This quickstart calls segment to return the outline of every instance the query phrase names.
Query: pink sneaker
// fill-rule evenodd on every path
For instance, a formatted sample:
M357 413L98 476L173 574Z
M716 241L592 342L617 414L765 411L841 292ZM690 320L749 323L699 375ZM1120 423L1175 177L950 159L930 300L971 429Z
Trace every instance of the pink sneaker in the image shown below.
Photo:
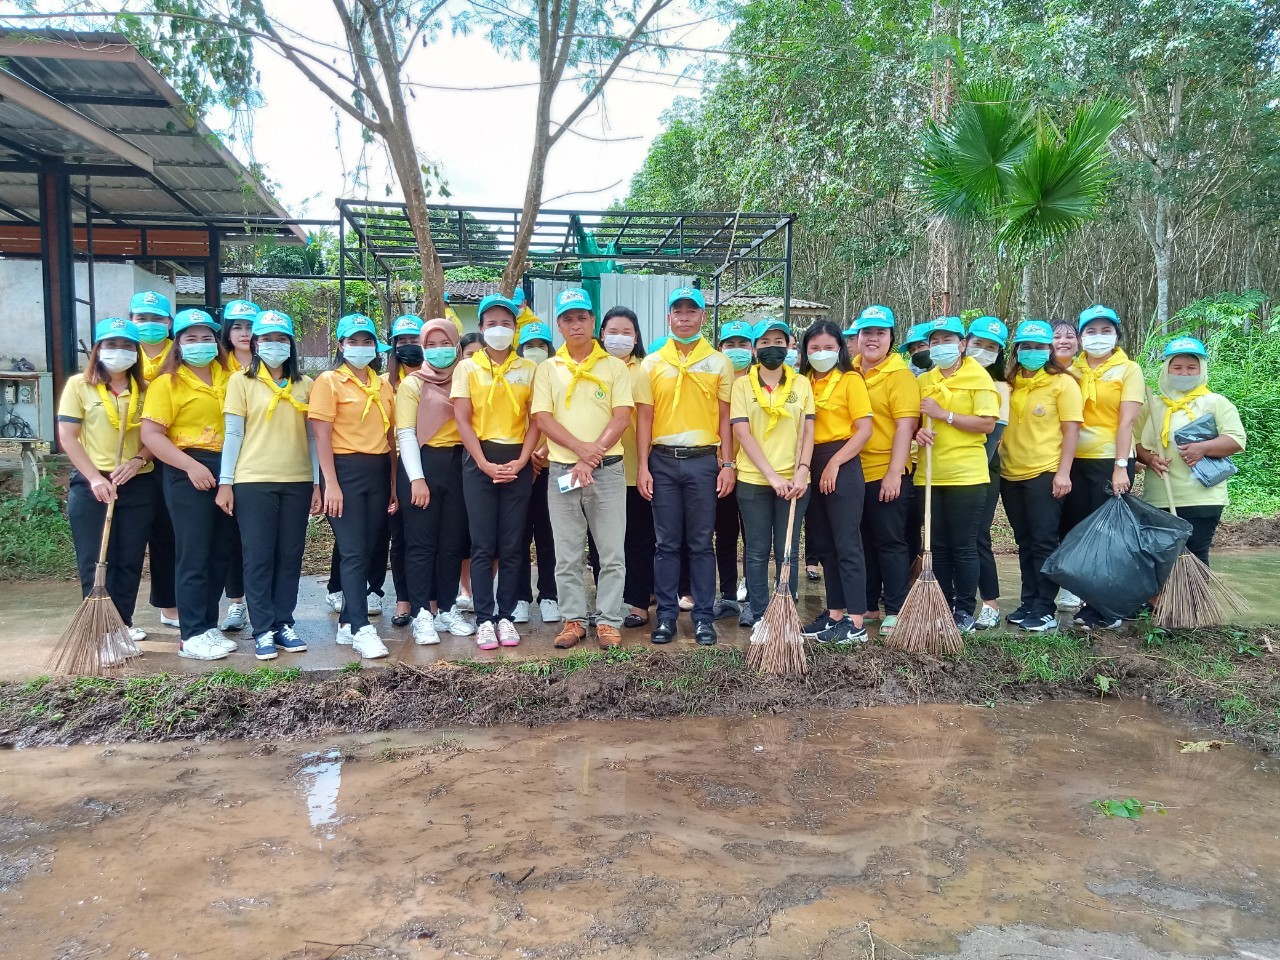
M504 647L513 647L519 645L520 641L520 637L513 623L505 618L499 621L497 632L500 645Z
M494 626L490 621L479 626L476 636L478 649L487 651L499 648L499 641Z

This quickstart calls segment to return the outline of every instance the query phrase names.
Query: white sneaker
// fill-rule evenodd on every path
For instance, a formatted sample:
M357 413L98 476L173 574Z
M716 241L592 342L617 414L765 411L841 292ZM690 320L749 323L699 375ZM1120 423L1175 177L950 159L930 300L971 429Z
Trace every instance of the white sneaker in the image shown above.
M541 619L545 623L556 623L562 621L562 616L556 600L550 599L540 601L539 606Z
M1079 609L1083 604L1082 599L1070 591L1065 588L1060 588L1059 592L1056 599L1056 607L1060 609Z
M199 660L215 660L224 658L229 654L220 642L214 639L211 635L214 631L207 631L206 633L195 636L182 643L179 653L180 658Z
M145 631L135 626L127 628L131 640L136 643L146 639L147 635Z
M340 592L326 594L325 602L334 613L341 613L344 605L344 594Z
M474 603L472 597L468 595L460 593L456 598L455 603L456 610L466 613L474 613Z
M389 651L383 643L372 625L367 625L359 629L353 637L353 650L363 658L374 659L386 657Z
M336 644L341 645L353 645L353 636L349 625L341 624L338 627L335 639Z
M237 642L223 634L219 628L213 628L206 632L212 642L219 645L227 653L235 652L237 648Z
M695 605L692 597L687 596L683 596L679 598L678 606L681 611L691 611Z
M412 621L412 632L415 643L419 645L432 645L440 643L440 638L434 625L433 618L428 608L424 607Z
M520 636L512 622L506 619L499 620L497 628L497 635L499 644L504 647L512 647L517 646L520 642Z
M382 602L383 598L375 593L370 592L367 596L367 615L371 617L379 616L383 613Z
M747 587L745 577L739 580L737 588L737 601L740 603L744 603L747 599Z
M455 607L452 611L443 611L437 615L434 621L434 625L437 632L447 632L454 636L462 637L475 635L477 629L474 614L462 612Z
M229 604L228 610L221 627L222 631L244 629L248 623L248 614L247 605L243 602L233 602Z
M521 600L517 604L510 620L515 623L528 623L530 620L530 602Z
M180 621L176 618L168 618L162 611L159 618L162 625L176 628L180 628Z
M479 626L476 638L478 649L483 650L492 650L498 648L499 642L492 622L487 622Z
M999 610L983 603L980 608L978 616L975 621L976 628L984 630L993 628L999 626L1000 616Z

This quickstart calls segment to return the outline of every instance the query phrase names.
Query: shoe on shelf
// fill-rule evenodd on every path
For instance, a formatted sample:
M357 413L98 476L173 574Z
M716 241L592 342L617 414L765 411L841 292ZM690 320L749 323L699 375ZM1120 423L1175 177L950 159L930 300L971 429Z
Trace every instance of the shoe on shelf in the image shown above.
M597 642L599 648L603 650L620 646L621 638L618 628L610 624L598 624L596 628Z
M510 619L514 623L518 623L522 624L530 622L530 602L522 600L517 603L514 611Z
M999 626L1000 614L997 608L982 604L979 610L978 615L975 619L975 627L979 630L984 630L993 628Z
M739 618L739 626L745 628L753 627L756 623L758 619L754 614L749 603L742 603Z
M275 635L274 631L268 631L255 638L255 659L262 661L276 659L278 655L275 643Z
M676 634L676 626L675 621L669 620L659 619L652 633L651 639L654 644L666 644L672 642Z
M412 634L415 643L419 645L433 645L441 643L440 638L434 624L434 620L428 608L424 607L412 621Z
M496 630L497 635L500 646L505 647L514 647L519 645L521 638L513 623L505 618L498 622Z
M897 619L897 615L891 614L886 614L880 622L879 633L881 637L889 636L896 626Z
M496 649L500 646L495 629L495 625L491 622L487 622L479 625L476 640L478 649L487 651Z
M739 603L742 603L746 601L748 595L745 577L739 579L736 594L736 598Z
M1057 595L1055 603L1057 608L1069 610L1080 608L1083 604L1082 599L1064 587L1060 589Z
M378 635L376 629L371 625L366 624L353 635L353 650L365 659L377 659L388 656L388 650Z
M295 653L307 651L307 645L299 636L294 626L291 624L283 626L276 632L274 642L277 649Z
M466 613L474 613L474 605L472 597L469 595L460 593L455 600L455 606L457 610Z
M147 636L145 631L135 626L131 626L127 628L130 640L136 643L145 640Z
M722 597L716 600L713 605L712 616L714 620L728 619L741 613L741 608L738 602L726 599Z
M717 644L718 636L713 621L709 620L702 620L695 623L695 628L694 632L695 640L699 645L708 646Z
M816 639L820 642L832 642L828 640L821 639L821 635L833 627L839 622L832 619L825 610L813 621L802 629L802 636L808 639Z
M966 635L974 633L977 628L975 619L970 614L964 613L955 613L954 618L957 627L962 635Z
M178 618L169 618L161 611L159 618L160 622L163 626L167 626L175 628L180 628L180 622Z
M692 597L686 595L679 598L679 609L686 612L692 610L694 606L694 602Z
M1019 606L1014 612L1007 615L1005 619L1009 623L1021 627L1030 616L1029 611L1023 606Z
M207 661L225 658L228 654L221 644L210 636L210 631L182 642L179 652L181 658Z
M1091 606L1083 606L1072 622L1085 632L1091 632L1095 630L1115 630L1121 628L1124 621L1120 618L1108 618Z
M563 618L556 599L542 599L539 604L540 617L543 623L557 623L562 621Z
M370 617L380 616L383 611L382 603L384 599L376 593L370 592L366 597L367 615Z
M341 591L335 593L326 593L323 600L334 613L341 613L343 604L347 602Z
M220 629L224 631L234 631L244 629L248 623L248 614L247 605L243 602L238 601L229 603L228 610Z
M353 645L353 636L349 625L345 624L339 624L336 632L335 643L339 645Z
M566 621L555 638L553 644L556 649L571 649L586 637L587 629L580 621Z
M1028 632L1039 633L1055 631L1058 627L1058 621L1055 617L1048 615L1041 616L1030 616L1021 624L1022 628Z

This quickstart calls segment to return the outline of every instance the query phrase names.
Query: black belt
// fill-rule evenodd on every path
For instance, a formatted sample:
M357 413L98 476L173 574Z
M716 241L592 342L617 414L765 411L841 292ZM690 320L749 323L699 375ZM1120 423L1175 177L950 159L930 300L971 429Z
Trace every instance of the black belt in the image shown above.
M651 452L670 458L679 460L694 459L712 455L718 451L718 445L687 447L671 446L656 444L651 447Z
M603 458L600 465L601 467L614 465L622 461L622 455L615 455L611 456L607 456Z

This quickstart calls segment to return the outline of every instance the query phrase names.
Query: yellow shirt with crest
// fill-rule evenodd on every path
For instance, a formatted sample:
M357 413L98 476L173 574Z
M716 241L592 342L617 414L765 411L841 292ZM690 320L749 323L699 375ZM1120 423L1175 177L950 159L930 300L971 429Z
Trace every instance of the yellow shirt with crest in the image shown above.
M1001 438L1000 451L1000 469L1003 480L1018 481L1032 479L1046 472L1057 472L1061 463L1063 422L1083 422L1083 402L1079 386L1074 377L1068 374L1050 374L1041 369L1034 377L1026 378L1019 374L1011 392L1009 422Z
M917 377L922 398L931 397L945 409L953 414L998 418L1001 412L1001 397L990 375L972 358L965 357L952 377L943 377L941 370L934 368ZM938 486L980 486L991 482L986 449L987 435L962 430L944 420L933 420L930 426L934 433L932 460L932 483ZM918 464L916 477L922 478ZM923 450L918 459L923 463Z
M1072 372L1080 383L1084 400L1083 417L1076 456L1080 459L1114 459L1118 457L1129 457L1133 450L1117 453L1117 436L1119 425L1121 404L1125 402L1146 403L1146 386L1141 369L1137 363L1128 359L1123 350L1117 348L1112 356L1096 368L1089 367L1087 354L1082 353L1075 359Z
M344 364L337 369L322 372L312 385L308 405L308 419L332 423L331 448L335 455L356 454L380 455L390 451L388 432L392 424L394 395L386 381L369 369L356 371ZM369 395L355 376L361 377L364 385L370 385L369 376L377 388L377 402L371 403Z
M880 363L869 369L863 370L861 355L855 359L855 367L864 378L872 409L872 433L860 455L865 482L881 481L887 473L892 457L893 444L899 419L918 419L920 415L920 394L917 382L901 355L893 351Z
M126 429L121 463L125 462L138 455L142 447L140 429L137 420L141 417L142 399L134 396L132 380L126 391L117 396L111 393L109 386L103 384L102 389L85 381L83 374L77 374L68 379L60 399L56 417L59 422L80 423L80 441L93 465L105 476L115 468L119 437L119 427L136 401L132 419ZM114 402L116 410L116 425L112 425L103 397L104 390L108 401ZM138 472L145 473L153 470L153 465L149 460Z
M453 399L466 398L472 402L472 426L478 440L513 445L522 445L528 431L532 388L537 365L511 351L508 357L509 365L496 383L494 374L506 364L495 364L483 349L458 363L453 378L450 395Z
M631 373L623 361L606 353L597 345L600 355L589 372L601 382L584 378L578 380L571 395L566 396L572 376L561 353L557 353L538 366L533 389L531 413L551 413L556 421L578 439L590 442L600 435L612 418L614 409L620 407L634 407L631 386ZM571 465L579 462L577 455L547 436L549 460L557 463ZM607 452L606 456L623 456L621 436Z
M307 435L307 411L298 409L282 397L267 416L274 394L269 385L242 372L230 375L223 412L244 418L244 435L235 471L234 483L271 482L312 482L314 478ZM291 386L291 396L304 406L308 402L313 384L311 377L303 376Z
M646 356L641 366L649 377L654 409L652 432L652 444L679 447L719 446L720 442L720 402L729 403L735 378L732 362L722 353L713 349L705 339L699 339L684 358L690 360L682 380L679 365L672 358L678 355L674 340L670 340L659 350Z
M790 480L795 471L799 437L804 421L815 417L815 403L812 389L807 378L799 376L789 367L784 367L784 378L771 392L759 379L759 366L753 366L746 375L733 383L730 415L731 423L747 423L767 462L781 476ZM769 481L740 445L736 455L738 482L769 486ZM774 393L786 390L786 396L781 402L781 412L770 427L770 415L756 395L757 388L767 401L774 401Z

